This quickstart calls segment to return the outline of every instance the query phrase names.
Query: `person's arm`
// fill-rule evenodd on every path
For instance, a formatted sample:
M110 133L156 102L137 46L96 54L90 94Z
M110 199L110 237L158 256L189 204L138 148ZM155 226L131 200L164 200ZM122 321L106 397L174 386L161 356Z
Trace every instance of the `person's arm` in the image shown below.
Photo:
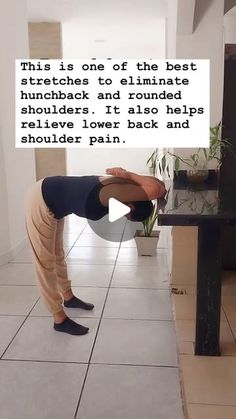
M110 168L106 170L106 174L109 174L113 176L119 177L130 182L133 182L138 185L142 187L144 190L155 195L157 194L163 196L156 196L159 197L163 197L166 193L165 185L164 182L153 176L139 175L135 173L127 171L122 168L117 167L113 168Z
M157 179L150 176L146 176L138 175L134 173L126 171L120 168L112 168L106 170L106 174L109 174L113 176L119 177L126 180L128 184L111 184L105 185L102 189L100 193L100 200L103 205L108 205L109 198L113 197L114 198L122 202L143 201L148 200L152 200L158 198L162 198L166 195L166 190L162 183ZM134 184L130 183L128 182L134 182Z

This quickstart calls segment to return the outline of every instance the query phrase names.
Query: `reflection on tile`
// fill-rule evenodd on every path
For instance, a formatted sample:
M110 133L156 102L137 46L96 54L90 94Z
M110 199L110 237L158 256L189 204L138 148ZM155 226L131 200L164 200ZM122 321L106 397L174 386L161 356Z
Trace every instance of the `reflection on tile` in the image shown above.
M77 239L78 241L79 235L80 234L73 233L64 233L63 240L64 245L67 246L73 246L75 243Z
M91 264L98 265L103 264L101 265L108 264L114 264L115 261L117 256L118 250L118 248L113 248L105 247L107 248L87 247L73 247L71 251L69 253L67 257L67 262L69 263L84 264Z
M197 271L196 267L192 267L190 270L189 267L186 267L172 266L171 283L174 284L190 284L196 284L197 272Z
M160 365L177 366L176 349L176 341L173 322L161 321L128 320L108 319L103 319L99 331L92 358L92 362L97 363L125 364L146 365Z
M84 229L87 224L87 220L83 218L75 216L76 215L72 214L65 218L64 233L71 233L79 235Z
M113 270L113 265L99 265L99 270L97 265L90 265L92 264L87 265L69 264L68 267L68 274L73 286L79 286L104 287L108 287L111 277Z
M173 304L174 302L174 307L175 319L180 320L194 320L196 317L196 295L178 295L172 294ZM226 318L224 313L222 309L221 311L221 321L226 321Z
M178 266L179 267L183 267L191 270L192 269L196 267L197 263L197 247L195 246L191 246L188 244L185 246L173 246L173 256L172 263L174 267Z
M49 419L47 418L68 419L73 418L86 371L86 365L41 363L33 362L16 362L0 361L0 393L1 419L11 419L15 418L20 419Z
M31 248L28 245L25 247L19 252L17 254L11 261L11 263L30 263L30 265L33 261Z
M68 316L72 318L89 317L99 318L101 315L107 291L107 288L95 288L89 287L85 288L79 287L73 287L73 291L76 296L84 301L89 302L94 304L94 309L90 311L74 308L65 308L65 311ZM30 316L47 316L51 317L51 316L41 299L36 305L32 311Z
M179 342L178 343L178 350L180 354L185 354L194 355L194 344L193 342L189 342L181 341Z
M31 264L24 264L8 263L8 264L1 266L0 267L0 285L36 285L36 280L34 266Z
M183 343L189 343L195 341L195 322L191 320L177 320L175 324L176 328L177 339L179 343L179 346L183 347ZM221 322L220 327L220 339L221 355L231 355L236 354L236 344L233 336L229 326L227 322Z
M188 404L187 407L188 415L188 419L200 419L198 418L205 419L235 419L236 415L236 407L229 406L211 405L192 404Z
M30 310L33 306L39 297L39 292L35 286L27 286L23 287L15 286L8 286L2 285L0 288L0 315L27 315Z
M183 226L176 226L172 228L172 235L174 244L181 246L192 246L196 245L198 237L198 228L194 226L187 226L189 227Z
M228 295L222 297L222 305L227 317L230 322L236 322L236 296L228 296Z
M112 288L109 292L105 308L104 315L105 318L139 319L154 320L171 320L172 316L169 291L165 290L131 289Z
M136 247L136 245L135 240L132 238L128 240L126 240L124 239L121 243L121 247L124 248L128 248L126 247L131 248L129 247L134 248Z
M104 235L108 235L113 234L120 235L121 238L124 229L124 225L125 224L116 222L115 223L105 222L101 222L91 222L87 225L83 231L83 233L88 234L94 233L95 232Z
M124 234L123 240L121 245L122 249L124 247L136 247L136 244L134 239L133 238L129 239L129 240L125 239L128 237L129 238L130 236L131 235L128 235ZM164 249L166 248L166 247L163 236L160 233L160 237L158 241L157 248ZM131 236L132 237L132 234Z
M225 271L223 272L222 287L222 295L225 296L235 296L235 300L236 298L236 271Z
M57 332L53 329L53 322L51 318L45 317L29 317L24 324L6 352L3 359L34 360L70 362L88 362L98 324L98 320L92 319L76 319L77 323L80 323L90 328L89 333L83 336L74 336L63 333Z
M0 329L1 333L0 346L0 356L1 356L15 334L24 320L24 317L10 316L0 316Z
M217 357L200 357L188 355L183 355L181 358L182 369L184 382L185 394L187 403L214 404L236 406L235 390L236 386L236 358L227 356Z
M139 288L154 288L167 289L169 286L169 276L167 267L159 266L139 266L135 265L131 266L124 266L118 265L115 269L111 285L111 287L116 287Z
M137 249L135 248L121 248L118 257L117 264L120 265L133 265L154 266L167 266L167 262L166 251L161 249L157 250L157 255L152 257L148 256L138 256L137 253Z
M231 322L229 323L234 337L234 338L236 342L236 322Z
M95 234L81 234L81 235L78 239L75 244L75 246L84 247L89 247L87 246L96 247L119 247L120 243L120 234L111 234L106 236L106 238L103 238Z
M166 369L160 368L133 366L95 365L90 366L90 367L77 417L77 419L103 419L107 418L120 419L168 419L172 418L177 419L183 419L182 408L180 398L178 370L171 368Z

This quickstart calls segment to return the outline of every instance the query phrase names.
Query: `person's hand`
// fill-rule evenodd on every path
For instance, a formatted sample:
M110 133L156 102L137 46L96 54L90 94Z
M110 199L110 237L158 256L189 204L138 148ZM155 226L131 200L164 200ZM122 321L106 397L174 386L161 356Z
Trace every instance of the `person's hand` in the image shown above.
M115 168L110 168L106 169L106 174L109 175L115 176L118 177L125 177L126 171L126 170L120 167L113 167Z

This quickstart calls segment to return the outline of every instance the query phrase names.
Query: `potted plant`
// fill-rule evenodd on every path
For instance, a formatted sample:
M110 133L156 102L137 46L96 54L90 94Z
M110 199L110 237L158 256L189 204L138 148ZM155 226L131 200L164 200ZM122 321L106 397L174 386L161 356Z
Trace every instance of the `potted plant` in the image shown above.
M220 155L221 151L226 149L230 150L231 144L229 140L221 138L221 123L213 127L210 127L210 143L209 148L198 148L196 152L190 155L186 159L168 150L160 157L158 156L157 149L154 151L147 161L147 165L151 163L153 167L158 168L161 174L166 172L170 178L170 170L169 166L171 159L173 162L173 166L175 174L179 173L181 162L187 166L187 178L190 183L195 183L204 182L208 177L208 167L210 161L215 160L216 162L216 170L218 170L221 163ZM156 165L153 164L153 160L156 156Z
M153 176L157 175L156 174L157 166L158 153L158 149L155 149L151 155L148 159L146 163L148 165L149 169L149 173Z
M143 230L137 230L135 235L134 238L136 243L138 255L141 256L152 256L156 255L157 247L160 231L158 230L153 230L156 221L158 217L158 212L157 207L158 206L154 205L152 212L149 217L142 222L143 226Z

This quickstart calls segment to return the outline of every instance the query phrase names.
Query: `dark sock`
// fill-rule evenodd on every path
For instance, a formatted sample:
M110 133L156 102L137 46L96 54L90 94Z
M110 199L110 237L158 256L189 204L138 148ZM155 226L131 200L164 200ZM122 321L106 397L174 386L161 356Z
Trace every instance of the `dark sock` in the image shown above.
M66 301L64 301L64 306L70 308L80 308L86 310L92 310L94 307L94 305L90 303L87 303L81 300L75 296L73 296L70 300Z
M73 335L83 335L87 333L89 329L88 327L85 327L77 323L70 319L71 318L66 317L66 319L61 323L54 323L54 328L55 330Z

